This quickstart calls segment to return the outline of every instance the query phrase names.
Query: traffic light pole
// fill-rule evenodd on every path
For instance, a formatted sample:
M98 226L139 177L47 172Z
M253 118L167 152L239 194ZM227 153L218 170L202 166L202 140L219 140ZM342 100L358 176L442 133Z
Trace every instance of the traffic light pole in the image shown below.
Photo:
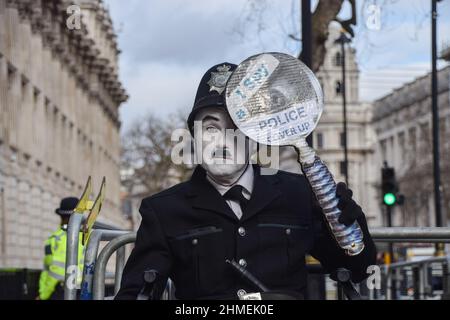
M387 220L388 227L392 227L392 207L388 205L385 205L386 208ZM391 298L392 300L396 300L396 279L392 279L390 291L391 291ZM394 256L393 243L389 241L389 251L390 263L394 263Z

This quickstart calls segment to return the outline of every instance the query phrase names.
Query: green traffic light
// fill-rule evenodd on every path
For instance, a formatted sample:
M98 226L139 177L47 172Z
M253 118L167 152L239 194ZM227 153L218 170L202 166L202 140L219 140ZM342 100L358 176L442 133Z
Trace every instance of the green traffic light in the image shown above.
M395 204L396 200L397 200L395 195L392 193L386 193L384 196L384 203L389 206L391 206Z

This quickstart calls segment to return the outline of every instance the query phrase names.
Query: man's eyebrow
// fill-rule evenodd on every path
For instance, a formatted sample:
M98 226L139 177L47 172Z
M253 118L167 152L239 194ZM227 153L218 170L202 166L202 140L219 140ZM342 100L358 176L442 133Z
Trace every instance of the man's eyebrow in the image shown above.
M209 115L207 116L206 116L201 120L204 121L210 120L215 121L220 121L220 119L216 117Z

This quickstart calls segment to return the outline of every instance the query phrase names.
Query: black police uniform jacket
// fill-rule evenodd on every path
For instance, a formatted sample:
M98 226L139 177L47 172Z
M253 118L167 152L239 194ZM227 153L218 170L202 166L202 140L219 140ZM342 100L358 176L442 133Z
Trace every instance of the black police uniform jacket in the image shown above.
M307 274L304 257L308 253L321 262L322 266L329 272L343 266L352 271L353 280L358 282L367 277L366 268L375 263L376 250L367 228L365 220L360 222L364 235L365 249L358 256L348 257L337 245L324 222L324 218L305 176L279 171L274 175L260 175L260 167L254 165L255 179L251 198L240 221L217 190L207 181L204 169L198 166L189 180L143 200L140 209L142 219L135 246L124 269L121 288L115 299L135 299L144 284L143 277L144 270L157 269L160 274L173 280L177 299L200 299L222 297L237 298L237 292L242 289L249 293L259 291L233 270L226 260L241 261L253 275L271 290L289 290L303 294L306 286Z

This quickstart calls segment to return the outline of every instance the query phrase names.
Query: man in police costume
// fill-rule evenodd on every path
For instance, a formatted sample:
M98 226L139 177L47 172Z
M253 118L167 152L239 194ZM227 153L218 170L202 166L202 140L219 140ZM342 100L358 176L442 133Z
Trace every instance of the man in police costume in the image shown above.
M78 198L74 197L68 197L61 200L59 208L55 209L55 213L61 217L60 227L54 232L50 236L45 243L44 270L41 272L39 282L39 300L64 300L64 289L65 267L66 256L67 234L67 229L70 217L78 203ZM84 248L80 236L79 251L78 255L79 259L78 266L81 271L83 267ZM79 270L77 282L79 285L81 282L81 273Z
M280 171L274 175L263 175L259 166L249 164L249 151L254 143L247 138L245 148L237 148L233 141L225 139L223 144L217 144L211 153L202 151L203 161L195 170L191 179L143 200L140 209L142 222L138 231L136 244L125 267L120 290L115 299L135 299L144 285L144 270L155 269L163 279L168 277L174 281L177 299L237 299L247 294L259 291L258 287L230 265L230 261L249 273L267 288L277 292L287 292L298 298L302 298L306 287L307 275L304 256L308 253L319 260L328 273L342 267L352 271L352 280L358 282L367 277L367 267L375 263L376 249L368 231L364 213L352 198L352 192L342 183L338 184L337 192L341 213L340 222L350 226L356 219L360 224L364 234L365 249L357 256L349 257L337 245L324 221L323 216L305 176ZM226 82L237 66L229 63L221 63L207 71L200 83L193 108L188 120L188 126L194 136L195 146L203 151L208 135L236 127L227 113L224 96ZM245 153L246 160L239 164L235 159ZM194 121L200 123L201 133L194 129ZM215 160L228 160L227 165Z

